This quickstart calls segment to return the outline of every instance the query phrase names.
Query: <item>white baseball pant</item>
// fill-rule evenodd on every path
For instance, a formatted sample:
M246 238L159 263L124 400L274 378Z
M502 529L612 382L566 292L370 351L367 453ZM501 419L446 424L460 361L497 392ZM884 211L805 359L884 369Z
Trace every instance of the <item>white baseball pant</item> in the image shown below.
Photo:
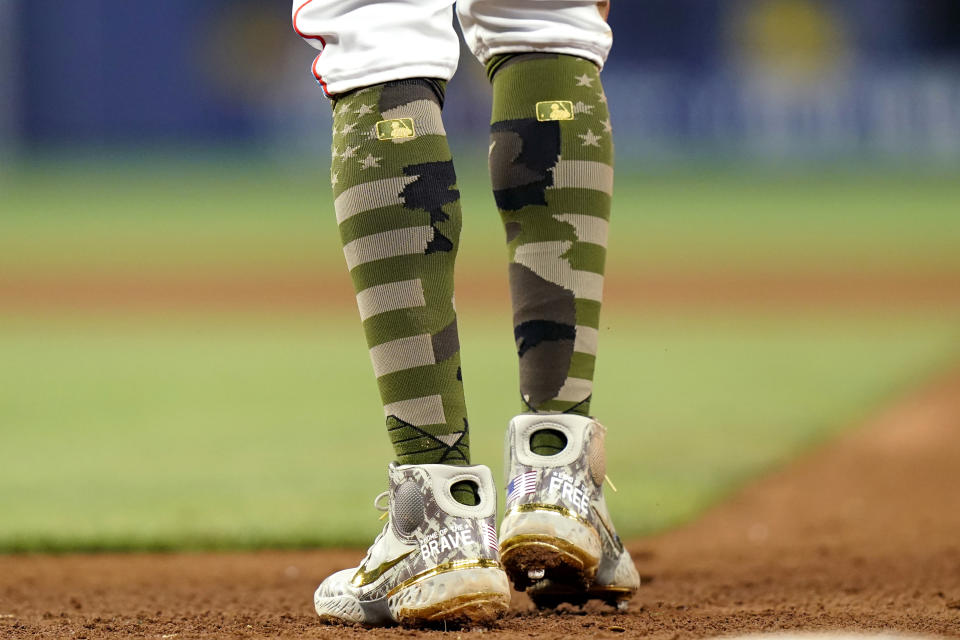
M449 80L457 70L459 43L453 27L453 0L293 0L293 25L296 32L320 52L312 63L312 72L327 94L334 95L358 88L406 78L427 77ZM503 53L544 52L567 54L589 59L602 68L612 44L612 31L602 15L605 3L594 0L457 0L457 12L467 44L484 65L492 56Z

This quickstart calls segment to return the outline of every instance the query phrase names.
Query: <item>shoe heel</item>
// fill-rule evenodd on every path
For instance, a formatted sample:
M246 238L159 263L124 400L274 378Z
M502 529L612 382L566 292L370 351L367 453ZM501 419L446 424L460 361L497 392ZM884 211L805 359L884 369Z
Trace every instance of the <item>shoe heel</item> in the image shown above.
M423 625L441 622L473 625L490 623L505 613L509 606L510 588L507 576L499 563L489 560L453 562L435 567L398 585L388 595L387 604L397 621L405 625Z
M501 530L501 558L507 573L515 588L522 590L544 579L556 584L568 584L572 586L585 587L593 581L601 556L601 544L599 536L594 528L574 514L553 509L550 505L523 505L526 509L509 511L504 518Z

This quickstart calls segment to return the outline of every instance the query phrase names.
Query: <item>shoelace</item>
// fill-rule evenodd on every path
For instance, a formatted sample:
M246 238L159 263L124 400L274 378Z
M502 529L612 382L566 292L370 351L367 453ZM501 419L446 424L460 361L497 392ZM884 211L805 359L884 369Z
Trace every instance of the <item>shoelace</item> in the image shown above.
M604 477L606 481L614 492L618 492L617 488L616 487L608 475L605 474Z
M383 491L375 497L374 502L374 507L379 511L384 513L377 519L382 520L389 515L389 491ZM387 498L387 504L381 504L381 501L385 498Z
M389 515L389 491L383 491L375 497L373 503L375 508L379 511L385 512L378 518L382 520ZM373 543L368 550L361 566L365 566L369 558L372 551L376 546L383 535L385 528L375 539ZM381 502L384 498L388 498L386 505L381 504Z

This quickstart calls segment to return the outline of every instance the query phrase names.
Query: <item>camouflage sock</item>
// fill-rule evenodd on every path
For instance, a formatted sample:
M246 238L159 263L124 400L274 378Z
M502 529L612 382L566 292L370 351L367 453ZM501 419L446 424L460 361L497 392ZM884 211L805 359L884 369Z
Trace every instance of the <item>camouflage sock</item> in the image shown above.
M468 430L461 373L456 316L453 303L454 267L461 225L461 213L454 169L441 118L444 82L415 78L373 86L344 95L335 101L331 176L337 220L384 409L389 435L400 464L440 463L469 464Z
M609 115L597 67L585 59L557 54L520 54L495 57L488 65L494 97L491 131L490 168L496 202L505 226L510 258L509 276L520 369L520 389L525 411L564 412L588 415L592 389L613 178L613 148Z

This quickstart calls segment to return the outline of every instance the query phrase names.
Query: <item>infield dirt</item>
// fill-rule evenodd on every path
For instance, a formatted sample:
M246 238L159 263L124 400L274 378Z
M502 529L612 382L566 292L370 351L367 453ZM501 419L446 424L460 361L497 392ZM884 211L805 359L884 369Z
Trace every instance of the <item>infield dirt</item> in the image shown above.
M114 274L94 273L0 276L0 310L24 311L105 310L256 310L285 311L324 310L335 304L352 311L355 305L353 288L346 274L305 273L300 271L274 274L231 272L227 274ZM709 309L713 308L836 309L877 308L954 309L960 306L960 271L921 273L810 272L765 274L741 271L678 274L673 272L638 276L622 270L610 273L604 290L610 307L623 309L678 308ZM457 298L477 306L506 305L509 299L505 269L496 274L482 273L458 278Z
M516 593L511 613L494 630L458 630L455 637L541 638L630 636L675 639L772 630L894 630L960 637L960 369L881 412L869 423L752 485L689 526L657 537L633 541L629 547L645 581L626 614L599 607L538 613L526 597ZM300 638L437 636L441 631L324 626L317 622L311 606L311 590L329 572L357 564L362 550L227 554L0 556L0 636L10 638L47 637L240 638L277 637Z

